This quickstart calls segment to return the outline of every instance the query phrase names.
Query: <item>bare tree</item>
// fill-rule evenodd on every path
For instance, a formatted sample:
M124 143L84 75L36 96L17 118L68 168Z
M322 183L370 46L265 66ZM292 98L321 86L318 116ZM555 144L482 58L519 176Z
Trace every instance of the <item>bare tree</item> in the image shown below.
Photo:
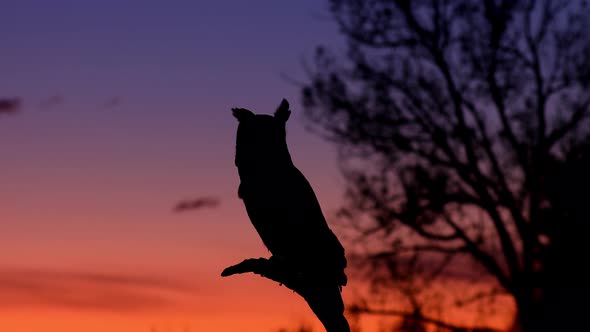
M330 0L330 10L348 44L345 56L339 58L320 46L313 66L307 68L310 78L302 92L307 121L316 132L339 146L343 174L347 180L346 205L339 213L358 237L357 254L370 270L374 285L384 287L401 285L417 294L425 287L457 277L490 278L490 290L461 301L465 303L503 294L513 297L517 310L516 322L522 331L550 331L567 322L574 326L584 320L583 315L573 315L574 300L583 300L588 287L581 282L572 284L582 274L572 258L566 271L561 257L574 257L586 237L584 201L562 183L574 184L585 172L580 155L588 156L590 131L590 11L585 1L549 0L388 0ZM367 304L358 309L370 313L376 311Z

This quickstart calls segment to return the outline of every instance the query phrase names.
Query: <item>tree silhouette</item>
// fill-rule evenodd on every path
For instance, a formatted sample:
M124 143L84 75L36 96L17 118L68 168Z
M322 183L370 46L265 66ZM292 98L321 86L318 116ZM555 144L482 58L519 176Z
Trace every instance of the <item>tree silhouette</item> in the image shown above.
M300 323L293 328L288 329L286 328L281 328L276 332L312 332L315 330L306 324Z
M418 1L402 0L330 0L331 15L348 43L344 60L319 47L312 67L307 67L310 80L301 91L310 128L337 145L347 186L345 207L338 213L366 245L356 251L369 268L374 285L412 285L414 290L458 273L494 280L489 294L479 293L472 301L504 293L512 297L517 307L517 326L523 331L544 331L566 326L580 326L585 319L575 307L588 294L577 254L587 235L588 213L585 209L587 186L590 97L590 12L585 1L546 0ZM366 305L358 310L370 313L375 310Z

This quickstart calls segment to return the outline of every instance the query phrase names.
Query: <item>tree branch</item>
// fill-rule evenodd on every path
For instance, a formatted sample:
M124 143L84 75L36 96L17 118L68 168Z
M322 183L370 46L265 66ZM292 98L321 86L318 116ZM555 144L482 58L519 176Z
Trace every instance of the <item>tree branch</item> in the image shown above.
M460 128L460 136L465 148L471 169L477 178L481 180L485 178L479 168L472 140L468 133L468 127L465 121L465 116L462 107L462 98L456 87L450 70L440 50L432 49L431 52L445 79L450 94L454 104L455 114L458 120ZM512 275L518 274L518 257L515 247L505 226L500 216L494 206L486 209L490 214L500 240L504 255ZM488 190L482 185L482 181L475 183L477 187L475 188L480 195L486 206L495 204L490 196ZM420 29L410 11L406 9L406 14L410 23L415 29Z
M542 150L543 148L545 139L546 125L546 115L545 113L546 97L544 93L545 89L545 83L542 71L539 53L539 44L544 36L547 28L550 22L550 17L546 10L543 10L540 26L537 35L533 35L531 24L533 12L534 12L535 2L531 1L525 13L525 39L531 56L536 96L537 134L536 140ZM544 5L548 6L550 1L546 1Z
M547 150L551 149L551 147L579 125L584 118L590 114L590 98L587 98L584 102L578 105L577 109L573 111L569 120L565 122L562 126L556 128L551 132L549 134L547 138Z
M505 289L509 291L513 289L512 283L509 277L505 273L497 262L493 256L481 250L478 244L469 238L465 232L447 215L445 219L458 235L464 242L472 256L484 267L494 276L498 279L499 282Z
M365 314L385 316L393 316L412 319L415 319L424 323L431 324L437 327L448 329L452 331L475 331L498 332L502 332L502 331L493 329L486 327L467 327L448 323L444 321L425 316L420 313L403 311L401 310L376 309L362 306L352 306L347 310L354 314Z
M449 247L434 245L416 245L412 246L397 248L394 250L388 251L384 251L372 254L368 257L371 259L382 259L394 257L398 254L406 252L412 253L419 252L429 252L449 254L454 254L467 251L468 247L466 246Z
M458 300L454 303L458 306L465 306L478 301L488 298L494 297L500 295L504 295L508 294L505 289L502 289L496 288L486 292L479 292L476 294L468 298L462 300Z
M249 273L254 273L283 285L300 295L307 302L314 313L325 327L328 332L350 332L348 324L343 314L344 310L344 305L340 294L341 288L334 283L323 281L321 275L312 275L297 271L286 262L271 256L270 259L261 258L253 259L255 258L246 259L239 263L226 268L222 271L221 276L226 277L236 274Z

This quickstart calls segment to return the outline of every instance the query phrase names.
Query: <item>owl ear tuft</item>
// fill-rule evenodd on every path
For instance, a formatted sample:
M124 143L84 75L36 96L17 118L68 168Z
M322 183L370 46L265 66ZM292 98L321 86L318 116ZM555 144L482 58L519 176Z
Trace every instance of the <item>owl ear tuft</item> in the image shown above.
M249 110L242 108L231 108L233 116L241 122L242 121L249 118L254 117L254 113Z
M277 109L274 114L274 117L278 120L285 123L289 118L291 112L289 109L289 104L287 100L286 99L282 99L281 103Z

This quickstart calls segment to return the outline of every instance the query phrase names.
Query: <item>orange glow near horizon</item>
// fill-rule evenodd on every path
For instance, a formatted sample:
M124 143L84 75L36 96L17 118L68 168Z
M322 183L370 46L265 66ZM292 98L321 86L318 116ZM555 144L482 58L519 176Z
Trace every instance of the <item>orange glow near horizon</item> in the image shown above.
M0 179L2 249L0 255L0 331L21 332L47 331L52 332L180 332L197 331L220 332L274 332L303 323L322 331L321 326L302 298L284 287L253 274L221 278L220 273L225 267L250 257L268 256L236 193L238 181L233 162L234 119L224 114L229 128L212 151L205 144L208 133L200 133L185 149L196 146L197 152L188 154L182 148L170 158L169 144L139 154L134 158L113 158L109 152L127 144L130 150L141 150L142 145L154 142L104 142L93 149L103 154L93 155L84 150L85 142L67 128L54 129L72 140L66 142L51 137L19 147L7 142L27 141L29 133L46 120L47 114L41 114L39 119L23 115L26 121L0 121L0 135L11 137L0 142L8 162L3 164ZM335 171L333 152L327 144L303 131L296 121L288 125L293 160L311 182L329 220L341 201L342 185ZM203 195L220 198L221 204L215 208L175 213L171 209L179 201ZM444 319L467 325L480 324L476 313L463 310L448 313ZM360 322L367 332L375 331L383 321L376 317L366 317ZM342 293L346 301L353 301L359 282L352 280ZM487 322L498 327L507 326L509 314L504 313ZM206 152L210 154L204 161L198 154ZM55 158L47 158L49 151L55 151ZM66 119L72 113L61 115Z
M277 331L281 328L294 328L300 324L313 327L315 331L322 331L322 327L301 297L286 288L256 275L241 275L223 278L211 272L185 271L126 271L119 270L107 272L40 270L14 268L0 270L0 330L19 332L44 330L65 332L84 331L142 332L169 331L216 331L221 332L238 331ZM512 302L501 299L492 305L499 309L492 317L482 317L477 308L444 308L444 316L437 316L435 312L426 312L432 317L464 326L480 326L485 325L499 329L506 328L510 323ZM385 318L366 316L361 318L360 324L364 331L375 331L386 322L393 322ZM359 281L353 280L342 292L347 303L353 300L355 291L359 291ZM451 287L459 289L462 283L456 283Z

